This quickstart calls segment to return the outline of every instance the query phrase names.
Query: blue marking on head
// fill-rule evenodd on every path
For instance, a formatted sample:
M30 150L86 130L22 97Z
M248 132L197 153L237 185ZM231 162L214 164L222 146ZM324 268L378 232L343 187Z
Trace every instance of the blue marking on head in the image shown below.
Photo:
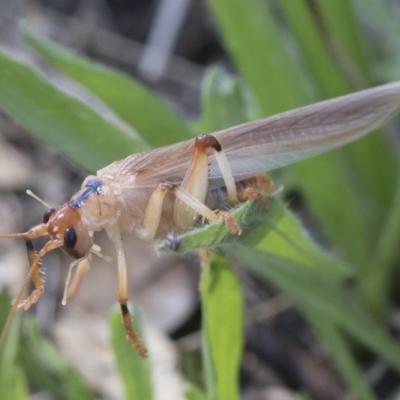
M88 181L86 186L77 196L70 200L70 202L68 203L71 208L80 208L83 204L92 194L96 194L97 195L101 194L103 186L101 180L97 178L93 178Z

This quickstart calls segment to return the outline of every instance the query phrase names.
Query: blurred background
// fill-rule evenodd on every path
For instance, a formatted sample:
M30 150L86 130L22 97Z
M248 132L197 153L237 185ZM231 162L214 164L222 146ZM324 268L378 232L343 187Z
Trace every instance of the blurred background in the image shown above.
M254 65L248 65L236 55L241 51L229 38L229 25L224 23L216 2L203 0L0 0L0 46L3 51L37 69L56 86L83 101L125 131L135 134L134 129L113 113L87 89L48 65L25 43L21 33L21 23L31 34L52 40L85 57L118 70L136 79L158 96L191 128L192 135L215 130L247 120L400 78L400 30L396 24L400 15L400 1L347 1L359 32L347 31L347 13L343 18L343 35L362 37L365 62L340 48L340 40L333 40L319 3L312 0L301 2L314 19L317 35L330 53L331 63L313 50L314 33L307 24L296 25L296 7L288 1L264 1L278 27L286 50L294 64L283 63L291 70L292 103L267 109L257 93L257 83L248 77L264 74L259 70L258 60L279 64L273 53L254 51ZM25 314L34 315L42 333L58 348L47 353L54 365L45 360L34 362L35 356L22 355L31 400L75 398L54 383L76 373L95 399L126 399L110 342L109 316L117 298L116 264L94 259L79 295L62 308L61 301L69 260L62 252L54 252L45 257L46 291L39 303ZM242 287L246 310L246 327L244 353L240 371L240 394L244 400L325 399L352 399L348 385L325 349L287 294L237 263L232 262ZM130 299L141 318L146 343L149 347L155 400L184 399L184 386L187 380L202 387L201 354L201 310L199 292L200 263L196 255L181 256L156 254L153 243L142 243L130 238L124 241L130 268ZM88 171L27 131L4 111L0 111L0 209L1 233L25 231L41 221L45 208L24 192L30 189L52 206L64 203L79 187ZM283 199L311 231L314 238L337 255L355 264L370 257L364 250L377 241L376 234L364 239L354 236L340 243L347 230L323 227L341 211L328 209L326 221L318 221L324 211L313 210L313 205L334 191L311 197L317 181L325 178L308 175L306 169L320 170L310 165L288 173L277 173L274 179L286 185ZM381 229L395 194L399 125L393 124L384 145L374 141L366 154L356 156L374 170L370 180L381 181L374 190L380 209L372 201L364 200L370 233L377 223ZM23 240L1 240L0 245L0 289L14 298L28 269ZM360 363L364 375L378 399L394 396L400 385L399 373L367 351L361 350ZM205 99L214 79L218 81L216 90L221 98L231 96L247 110L213 122ZM397 299L385 305L385 318L377 317L384 328L396 335L400 326ZM269 102L279 104L272 84L280 79L265 71L266 80L259 83L267 97L271 85ZM113 248L103 234L98 240L104 254L113 257ZM391 275L398 279L398 258L393 257ZM391 148L390 155L375 156L374 149ZM337 65L340 71L333 79L326 65ZM237 24L238 35L246 36L248 27ZM378 174L387 167L392 176ZM242 74L246 83L241 80L232 77ZM255 27L263 21L253 20ZM345 224L346 216L338 218ZM161 131L154 136L167 135Z

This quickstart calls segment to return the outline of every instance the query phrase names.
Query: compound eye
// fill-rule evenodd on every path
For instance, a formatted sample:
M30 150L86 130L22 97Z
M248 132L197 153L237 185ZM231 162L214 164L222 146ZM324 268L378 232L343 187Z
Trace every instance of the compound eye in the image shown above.
M77 241L77 236L76 232L74 228L67 228L64 234L64 246L67 248L73 248L75 245Z
M49 220L51 215L55 212L55 209L53 208L51 208L46 210L43 216L43 222L44 224L48 223Z

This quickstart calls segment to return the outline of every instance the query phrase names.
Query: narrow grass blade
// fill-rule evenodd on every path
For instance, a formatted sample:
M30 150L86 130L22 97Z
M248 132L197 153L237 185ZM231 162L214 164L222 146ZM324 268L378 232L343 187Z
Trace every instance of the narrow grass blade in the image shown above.
M370 349L390 363L400 372L400 348L398 344L384 333L382 327L369 315L356 296L336 282L306 269L296 262L268 255L261 250L239 247L231 250L237 258L251 267L256 273L272 282L289 294L298 306L309 313L315 312L343 329Z
M0 52L0 105L28 130L86 169L93 172L118 159L147 148L146 144L122 131L106 120L85 104L59 90L33 69L25 64L15 60Z
M201 101L202 109L202 117L195 125L196 132L201 133L217 131L226 128L243 123L255 118L259 114L258 107L255 100L249 92L245 84L242 79L229 74L222 68L215 66L207 69L202 84L202 97Z
M253 93L259 102L263 115L269 115L300 106L306 103L308 97L298 78L298 72L287 52L275 20L269 11L265 1L261 0L244 1L240 0L210 0L208 1L223 37L232 57Z
M378 400L361 372L346 338L343 335L334 323L332 323L322 315L314 312L306 314L310 322L327 349L332 358L335 362L343 378L347 383L351 391L355 398L369 400Z
M147 143L153 146L158 147L187 139L191 134L183 120L176 115L171 109L140 83L124 74L113 69L90 61L51 41L33 35L23 28L25 40L31 46L49 63L87 88L106 104L125 121L137 130Z
M0 352L0 398L3 400L22 400L26 399L28 395L27 384L25 377L17 363L17 356L20 337L20 328L21 316L18 312L14 317L11 325L4 345ZM0 294L0 326L3 328L11 306L11 298L5 294Z
M201 389L200 390L197 386L190 384L186 384L185 388L184 389L184 394L187 400L206 400L206 396Z
M132 345L126 338L126 333L121 320L120 308L115 307L115 310L110 314L111 341L119 372L124 387L125 397L127 399L153 400L153 397L149 361L139 357ZM141 337L143 337L141 332L139 318L135 315L134 322L134 327Z
M25 336L21 346L19 355L25 371L30 381L39 387L51 393L54 398L70 400L76 399L89 400L93 398L92 395L79 374L75 369L64 357L49 340L43 337L35 320L25 318L23 323Z
M239 370L243 347L243 300L240 286L235 275L226 260L223 256L214 254L209 258L207 266L203 272L200 285L203 316L203 355L205 367L207 392L207 400L213 400L224 399L239 400Z

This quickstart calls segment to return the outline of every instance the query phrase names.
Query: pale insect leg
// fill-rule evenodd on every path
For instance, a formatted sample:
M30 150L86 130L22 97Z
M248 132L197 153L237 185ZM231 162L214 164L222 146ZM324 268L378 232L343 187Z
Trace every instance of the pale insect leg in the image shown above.
M127 339L129 339L135 348L139 356L143 358L147 356L147 351L143 343L139 338L132 325L131 315L130 315L127 304L128 300L128 281L126 260L123 248L122 240L119 233L115 233L110 235L111 240L113 241L116 247L118 268L118 301L120 305L123 323L127 335Z
M178 186L171 184L160 184L160 187L164 187L174 194L176 198L186 205L192 210L199 214L204 218L210 221L223 221L233 234L242 234L242 229L229 212L221 211L213 211L202 202L195 197L190 193Z
M67 304L67 298L76 296L79 291L90 262L90 256L84 256L86 257L73 261L70 265L65 284L62 302L63 306ZM72 270L76 267L77 269L71 280Z
M77 295L80 289L87 271L88 271L90 265L91 259L91 254L95 254L97 257L101 258L106 262L111 262L111 257L105 256L101 253L101 247L95 244L93 244L89 255L85 257L75 261L70 265L70 273L77 264L77 269L70 283L70 277L71 276L67 277L64 294L63 300L63 304L66 303L67 298L74 297Z
M219 147L219 151L214 147L214 153L221 171L228 195L228 200L231 205L235 205L239 203L238 198L236 186L232 172L230 167L229 162L226 156L218 142Z
M91 253L102 259L108 263L112 261L111 257L103 255L101 252L101 247L95 244L93 244L90 250L90 254L86 257L82 258L71 264L70 269L77 265L77 270L73 276L70 284L66 282L68 289L66 293L64 293L64 298L77 296L85 276L89 268L91 260Z
M188 208L193 211L195 215L199 214L206 219L210 221L222 221L227 225L231 232L241 234L242 230L240 226L228 212L220 211L215 212L208 207L194 196L182 188L170 183L162 183L154 190L148 202L146 209L142 228L139 232L139 237L143 240L150 240L154 237L160 221L162 210L162 205L166 192L169 191L180 201L183 206Z
M162 207L166 192L167 192L167 188L160 186L158 186L153 192L150 197L146 207L143 223L142 229L138 232L140 239L145 240L150 240L154 238L156 232L159 225L162 211Z
M195 140L193 154L190 165L180 187L192 195L199 200L204 203L206 197L208 185L208 149L212 149L214 153L222 174L227 191L229 202L233 205L238 203L236 187L229 163L224 153L220 144L214 136L210 135L200 135ZM178 198L174 207L174 220L177 225L182 228L188 228L192 226L196 220L197 214L193 208L189 208Z
M190 166L183 180L179 190L176 186L168 183L162 183L155 189L149 199L144 216L142 229L138 232L139 236L142 240L150 240L154 237L160 222L164 198L167 190L175 194L177 198L174 208L174 219L177 225L181 228L188 228L193 225L198 214L211 221L218 220L223 220L233 233L240 233L241 229L228 212L223 212L215 213L203 204L206 196L208 183L208 157L207 148L213 148L216 158L222 172L228 194L228 198L231 204L235 204L238 202L235 182L227 159L215 137L211 135L201 135L196 138L193 155Z

